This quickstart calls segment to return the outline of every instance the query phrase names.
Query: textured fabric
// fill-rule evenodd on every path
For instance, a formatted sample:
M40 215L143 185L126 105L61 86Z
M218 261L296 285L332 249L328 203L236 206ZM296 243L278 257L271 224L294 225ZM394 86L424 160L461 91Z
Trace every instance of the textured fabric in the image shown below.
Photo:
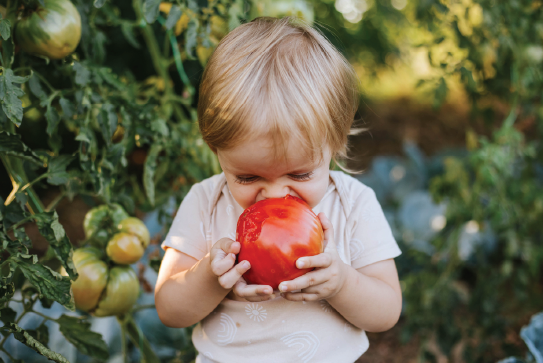
M324 300L313 302L292 302L279 297L269 301L256 303L234 300L227 297L216 308L194 328L192 339L200 354L197 362L205 363L216 362L224 363L281 362L317 362L352 363L367 350L369 343L364 331L355 327L347 321ZM356 269L381 261L399 256L401 252L394 238L373 190L343 172L331 171L328 189L322 201L312 210L317 214L323 211L333 225L335 242L342 261ZM224 237L235 239L237 221L243 210L232 196L227 186L224 174L219 174L194 185L182 203L162 247L170 247L200 260L209 252L214 242Z

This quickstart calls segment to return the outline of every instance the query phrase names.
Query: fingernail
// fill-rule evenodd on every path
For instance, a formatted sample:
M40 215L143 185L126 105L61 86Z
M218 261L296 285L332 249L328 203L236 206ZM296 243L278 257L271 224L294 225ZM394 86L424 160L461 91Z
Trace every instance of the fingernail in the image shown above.
M243 267L245 268L249 268L250 267L250 263L248 261L244 261L243 263Z
M297 262L298 268L303 268L305 264L303 261L299 261Z
M285 291L287 290L287 286L284 284L283 284L279 286L280 291L286 292Z

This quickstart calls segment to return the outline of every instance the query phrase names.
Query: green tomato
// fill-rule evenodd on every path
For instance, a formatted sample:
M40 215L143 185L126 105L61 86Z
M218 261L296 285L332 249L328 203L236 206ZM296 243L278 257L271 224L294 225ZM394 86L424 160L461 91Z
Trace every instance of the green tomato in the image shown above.
M72 284L72 289L74 296L75 304L78 309L88 312L94 309L97 305L108 280L108 265L100 259L104 254L99 250L92 247L84 247L74 251L73 258L74 264L79 276ZM64 271L62 271L63 276L68 274Z
M109 273L109 278L104 296L102 298L93 314L98 317L124 314L130 310L138 298L140 289L138 277L133 269L129 266L114 266Z
M150 235L148 230L144 223L139 219L135 217L130 217L123 220L118 226L119 232L124 232L132 234L137 236L142 243L145 249L149 245L150 241Z
M129 311L138 298L139 292L139 280L134 270L128 266L116 266L110 269L102 259L104 257L102 251L93 247L84 247L74 251L73 260L79 276L72 284L72 289L74 296L75 304L78 309L99 317L123 314ZM67 276L66 270L62 269L61 274Z
M109 205L101 205L90 210L86 213L83 223L84 232L87 239L94 235L93 239L99 242L104 246L108 239L108 227L118 227L119 223L130 216L127 213L120 205L114 203Z
M39 5L35 8L25 8L20 19L15 25L15 40L22 50L29 53L46 57L52 59L62 59L74 51L79 43L81 38L81 18L78 11L71 1L67 0L44 0L44 6Z
M106 250L107 255L116 263L121 264L130 264L139 260L143 255L147 246L149 245L150 239L149 231L143 222L137 218L133 217L130 217L125 219L117 226L120 232L114 235L109 241Z
M110 240L106 248L106 253L111 260L118 264L131 264L137 262L143 255L145 250L141 242L137 236L127 233L122 232L114 235Z

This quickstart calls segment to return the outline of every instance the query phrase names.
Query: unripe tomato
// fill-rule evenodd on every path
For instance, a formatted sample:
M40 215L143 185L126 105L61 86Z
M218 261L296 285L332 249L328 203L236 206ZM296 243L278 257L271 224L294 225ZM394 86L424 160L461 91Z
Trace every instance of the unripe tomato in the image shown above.
M250 262L251 267L243 276L248 283L254 284L269 285L275 290L282 281L287 281L303 275L313 269L298 269L295 264L298 258L306 256L312 256L322 253L324 236L322 226L319 219L307 204L299 198L288 195L282 198L265 199L254 204L243 212L238 221L236 239L242 245L238 257L239 261L246 260Z
M139 292L139 281L135 271L129 266L114 266L109 272L109 277L105 293L93 314L98 317L124 314L129 311L138 298Z
M93 239L103 244L107 243L108 237L107 226L117 227L121 221L129 217L126 211L119 205L114 203L109 205L101 205L90 210L86 214L83 222L83 226L86 238L88 239L94 234Z
M96 248L90 247L84 247L74 251L73 260L75 267L79 275L77 279L72 283L72 287L76 308L87 312L93 310L97 305L108 280L108 268L106 263L101 260L102 252ZM68 274L64 271L62 271L63 276Z
M106 263L102 260L103 254L99 249L92 247L84 247L74 251L73 260L79 276L72 284L72 289L74 296L75 304L78 309L88 312L97 317L123 314L129 310L137 300L139 293L139 280L134 270L128 266L115 266L109 270ZM63 268L61 274L67 276L66 272Z
M15 40L22 50L29 53L43 56L53 59L62 59L74 51L79 43L81 36L81 18L79 12L70 0L45 0L45 6L38 5L35 9L24 9L22 17L15 25Z
M150 239L149 231L143 222L137 218L133 217L129 217L119 223L118 228L120 232L114 235L109 241L106 250L107 255L115 262L119 264L130 264L139 260L143 255L147 246L149 245Z
M116 233L108 243L106 250L107 255L116 263L121 264L131 264L139 260L144 255L144 249L141 242L137 236L127 233Z
M118 228L120 232L124 232L132 234L138 237L142 244L145 249L150 243L150 235L148 230L144 223L139 219L135 217L128 217L123 220L118 224Z

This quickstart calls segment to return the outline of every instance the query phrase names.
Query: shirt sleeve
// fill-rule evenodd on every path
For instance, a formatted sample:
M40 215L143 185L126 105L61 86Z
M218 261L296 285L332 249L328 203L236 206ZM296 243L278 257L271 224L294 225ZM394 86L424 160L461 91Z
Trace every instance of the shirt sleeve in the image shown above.
M183 200L177 212L173 222L167 235L161 246L164 249L168 248L173 248L190 256L198 260L202 259L207 252L207 248L204 221L204 216L207 206L207 200L204 192L200 184L195 184Z
M374 192L371 188L364 186L362 191L355 200L352 211L349 217L349 221L352 229L350 244L351 258L351 266L356 269L381 261L399 256L401 252Z

